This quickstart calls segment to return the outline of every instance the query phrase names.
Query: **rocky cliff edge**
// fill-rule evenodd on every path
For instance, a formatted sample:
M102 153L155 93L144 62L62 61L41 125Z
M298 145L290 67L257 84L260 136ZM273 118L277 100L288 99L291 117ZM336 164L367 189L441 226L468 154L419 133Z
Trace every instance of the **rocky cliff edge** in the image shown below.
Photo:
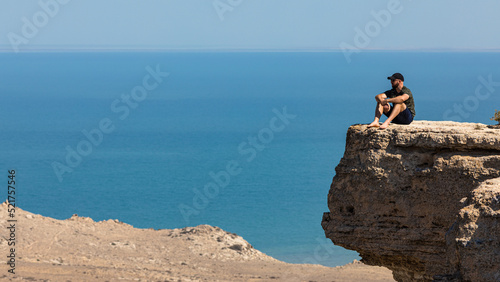
M500 129L496 126L468 123L416 121L410 125L392 125L386 130L369 128L365 125L353 125L348 130L344 157L336 168L336 173L328 195L328 206L330 211L324 214L322 224L326 235L335 244L359 252L364 263L371 265L385 266L393 271L394 278L399 281L500 281Z

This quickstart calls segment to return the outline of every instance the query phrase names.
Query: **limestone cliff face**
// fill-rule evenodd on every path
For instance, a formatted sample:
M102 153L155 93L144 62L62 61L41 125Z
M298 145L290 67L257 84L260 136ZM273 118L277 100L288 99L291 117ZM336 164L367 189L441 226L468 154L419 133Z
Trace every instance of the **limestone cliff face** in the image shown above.
M348 129L345 154L337 168L328 196L328 205L330 212L324 214L322 223L326 236L336 244L359 252L366 264L384 266L392 270L395 279L399 281L500 281L500 129L483 125L466 123L416 121L410 125L392 125L386 130L368 128L364 125L353 125Z

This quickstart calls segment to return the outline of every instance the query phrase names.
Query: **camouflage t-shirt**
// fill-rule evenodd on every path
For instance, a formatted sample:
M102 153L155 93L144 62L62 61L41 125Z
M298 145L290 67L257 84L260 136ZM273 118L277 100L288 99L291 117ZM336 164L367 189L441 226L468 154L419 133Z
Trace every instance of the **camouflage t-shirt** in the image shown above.
M410 95L409 96L409 98L404 102L412 114L412 115L414 118L416 114L415 111L414 101L411 90L405 86L404 85L402 89L399 93L394 89L388 90L384 92L388 98L394 98L401 95L406 94Z

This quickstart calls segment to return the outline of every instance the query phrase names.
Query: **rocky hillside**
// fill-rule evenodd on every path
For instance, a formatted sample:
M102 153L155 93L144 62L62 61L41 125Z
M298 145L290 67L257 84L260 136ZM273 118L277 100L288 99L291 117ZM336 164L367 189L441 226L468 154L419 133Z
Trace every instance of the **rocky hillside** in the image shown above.
M0 207L0 254L3 258L0 268L0 281L190 281L378 281L393 281L389 269L369 266L359 263L333 268L316 265L297 265L281 262L257 250L241 237L216 227L204 225L179 229L139 229L117 220L109 220L96 222L89 218L75 215L65 220L58 220L31 213L16 207L15 212L4 203ZM12 264L6 264L10 259Z
M322 223L326 236L336 244L359 252L366 264L384 266L392 270L396 281L500 281L500 131L499 127L466 123L416 121L409 126L392 125L386 130L369 128L365 125L354 125L348 129L345 153L337 168L328 196L329 212L324 214Z

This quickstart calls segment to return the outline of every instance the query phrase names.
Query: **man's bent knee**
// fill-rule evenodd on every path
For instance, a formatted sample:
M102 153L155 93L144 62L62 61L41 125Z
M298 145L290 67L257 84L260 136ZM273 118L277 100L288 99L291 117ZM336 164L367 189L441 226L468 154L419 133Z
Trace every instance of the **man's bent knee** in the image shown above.
M404 111L407 107L405 103L394 103L393 106L395 109L399 109L400 111Z
M382 93L383 94L379 94L375 96L375 100L378 102L381 102L383 100L387 99L387 98L386 94Z

